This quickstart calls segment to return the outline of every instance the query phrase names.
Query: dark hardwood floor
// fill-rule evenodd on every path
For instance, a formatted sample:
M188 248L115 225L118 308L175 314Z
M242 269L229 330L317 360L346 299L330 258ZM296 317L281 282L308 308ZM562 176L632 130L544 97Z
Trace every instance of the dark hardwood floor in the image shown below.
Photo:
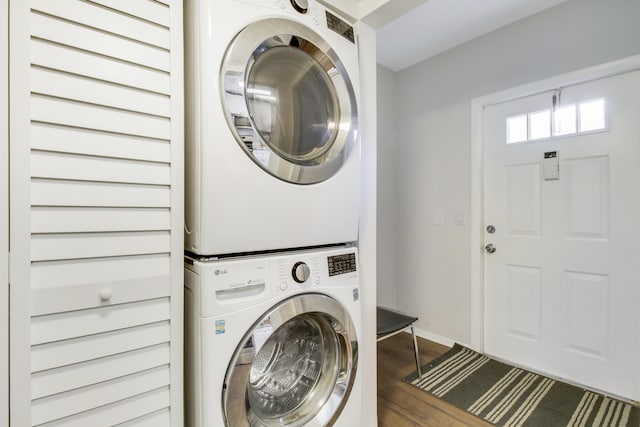
M413 343L410 334L402 333L377 343L377 360L378 390L377 394L378 414L378 427L424 426L429 427L491 427L492 425L477 418L470 414L415 388L409 384L402 381L403 377L415 371L415 362L413 350ZM418 338L418 342L422 365L444 353L448 348L433 342Z

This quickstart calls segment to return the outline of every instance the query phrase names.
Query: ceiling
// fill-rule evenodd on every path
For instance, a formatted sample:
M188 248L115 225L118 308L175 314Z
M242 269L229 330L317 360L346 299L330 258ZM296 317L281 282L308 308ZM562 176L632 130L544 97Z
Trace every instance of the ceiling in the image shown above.
M396 19L377 28L377 62L394 71L399 71L453 47L558 4L567 0L421 0L418 6ZM388 4L406 4L408 0L390 0Z

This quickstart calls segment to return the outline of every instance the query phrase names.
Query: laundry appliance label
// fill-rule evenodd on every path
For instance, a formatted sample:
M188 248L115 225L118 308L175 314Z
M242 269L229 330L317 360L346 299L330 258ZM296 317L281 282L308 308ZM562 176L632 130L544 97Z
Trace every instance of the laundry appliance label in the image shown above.
M223 318L223 320L216 320L215 323L215 333L216 335L223 334L226 332L226 322Z

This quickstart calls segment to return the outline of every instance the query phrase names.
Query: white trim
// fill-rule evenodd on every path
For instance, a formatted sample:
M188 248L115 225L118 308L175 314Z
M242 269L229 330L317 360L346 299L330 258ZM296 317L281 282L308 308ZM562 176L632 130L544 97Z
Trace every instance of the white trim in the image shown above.
M31 425L30 358L30 169L30 111L29 103L30 83L30 25L29 21L30 3L19 0L9 0L9 40L10 55L9 59L10 127L9 141L10 149L10 214L10 322L10 356L9 402L12 427Z
M184 223L184 108L183 43L183 1L172 1L170 5L171 17L170 31L171 43L171 193L171 371L171 426L181 426L184 418L184 380L183 359L184 331L183 327L184 319L184 289L183 285L184 239L183 231Z
M470 225L471 239L470 246L471 250L470 303L470 332L471 348L479 352L483 352L484 348L483 338L484 330L483 265L483 233L484 209L483 182L483 166L484 160L483 151L483 113L484 105L478 100L472 100L471 107L471 175Z
M9 151L8 138L8 104L9 100L8 91L8 30L0 32L0 55L3 65L0 70L0 103L4 106L0 110L4 112L0 117L0 425L9 425L9 410L8 406L9 396L9 264L8 258L9 238L8 232L9 222L8 218L9 210L9 185L8 176L9 170L8 155ZM0 27L8 29L8 0L0 0Z
M541 93L561 87L566 87L625 73L640 69L640 54L629 57L564 74L502 91L471 100L471 277L471 343L473 349L482 352L484 348L484 323L483 312L484 294L483 271L483 219L484 213L483 184L484 175L483 166L483 112L485 107Z
M419 328L415 328L415 332L418 337L429 340L434 342L448 347L452 347L457 341L451 339ZM461 342L458 344L469 347L469 345Z
M362 393L361 426L377 426L376 393L376 327L377 235L376 231L377 219L376 201L377 197L377 151L376 120L377 114L375 44L375 31L365 23L359 22L356 28L359 40L360 82L360 103L359 107L361 148L360 191L359 235L358 244L360 261L361 299L361 313L362 329L359 344L359 351L368 357L360 357L360 374L362 381Z

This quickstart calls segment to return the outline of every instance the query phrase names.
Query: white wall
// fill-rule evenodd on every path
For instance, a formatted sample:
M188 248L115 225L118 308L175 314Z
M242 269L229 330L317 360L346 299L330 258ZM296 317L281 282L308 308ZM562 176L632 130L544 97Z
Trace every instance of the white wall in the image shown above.
M397 109L395 124L380 126L385 134L396 131L396 141L381 139L380 157L389 151L385 143L395 143L397 157L395 165L395 198L392 191L381 191L379 205L380 222L378 226L380 242L396 226L396 275L398 308L420 316L418 327L426 337L470 343L470 231L469 227L470 195L470 102L473 98L563 73L640 53L640 32L637 21L640 16L640 2L636 0L571 0L560 5L486 35L397 73L394 79L381 73L378 104L380 111ZM395 87L398 91L392 107L384 106L388 100L382 96ZM434 210L443 210L445 224L434 225ZM465 225L454 225L455 212L463 212ZM390 205L396 205L395 220L384 210ZM394 176L392 169L380 168L387 177ZM392 299L384 288L378 289L382 297ZM388 120L380 114L378 120Z
M457 103L427 112L415 112L401 118L397 123L402 126L398 133L403 142L398 151L397 190L397 238L398 303L400 309L419 317L418 329L465 343L469 334L470 304L470 245L468 219L470 191L469 125L470 109L467 103ZM454 215L457 211L463 214L465 225L454 225ZM444 224L436 224L437 211L444 212ZM429 337L439 341L439 337Z
M396 74L385 67L377 66L377 96L379 100L377 114L377 141L378 145L377 174L378 199L377 208L378 225L377 230L378 245L377 250L377 304L387 307L397 308L396 239L396 211L396 156L395 152L397 141L395 132L396 114Z

